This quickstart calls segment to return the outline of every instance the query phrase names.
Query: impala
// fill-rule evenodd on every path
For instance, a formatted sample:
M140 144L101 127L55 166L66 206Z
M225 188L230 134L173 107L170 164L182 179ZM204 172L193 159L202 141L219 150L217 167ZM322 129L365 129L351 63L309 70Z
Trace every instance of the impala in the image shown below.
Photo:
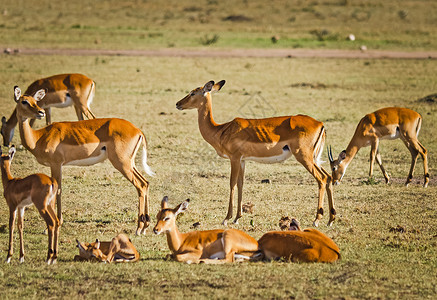
M39 102L39 106L45 110L47 125L51 124L51 107L55 107L62 108L74 105L78 120L83 120L85 116L89 119L95 118L89 107L94 97L95 91L95 85L94 81L82 74L60 74L38 80L32 83L26 90L25 95L34 95L39 89L46 89L46 96ZM15 109L8 120L2 116L2 122L1 133L3 137L3 142L4 146L9 146L12 140L14 134L14 130L18 122L16 113ZM36 119L32 119L30 123L31 127Z
M35 131L29 124L29 118L41 119L45 113L36 103L46 95L44 90L37 91L33 97L29 95L21 95L21 91L17 86L14 89L19 129L23 146L33 154L39 163L50 167L52 176L57 180L59 187L57 195L57 215L62 225L61 197L62 191L62 167L66 165L90 166L108 159L117 170L123 174L135 187L139 196L139 208L137 234L145 233L150 220L148 213L148 182L135 166L135 160L136 154L141 145L143 146L143 166L147 174L154 175L147 163L146 139L142 131L126 120L111 118L86 120L74 122L57 122Z
M33 203L46 223L48 232L48 245L47 264L55 264L57 259L58 249L59 228L60 224L54 209L56 193L58 185L55 179L43 174L33 174L23 178L14 178L11 173L10 167L16 151L15 147L11 147L8 155L1 155L1 148L0 152L1 157L0 162L4 194L9 210L9 247L6 262L9 263L13 254L13 237L15 220L18 210L18 227L20 238L20 263L24 262L24 255L23 224L25 208Z
M131 241L127 236L123 234L119 234L109 242L105 242L97 240L93 243L81 243L76 238L77 246L79 249L79 255L76 255L74 259L75 261L86 260L90 260L94 258L101 262L135 262L139 260L140 255Z
M201 262L210 264L215 263L233 262L236 259L243 259L247 260L252 259L259 255L258 251L258 244L256 240L247 234L237 229L197 231L185 233L180 233L176 225L176 221L177 215L183 212L187 209L189 203L189 199L180 204L173 209L168 208L168 198L164 197L161 204L161 211L158 212L156 225L152 231L156 234L166 233L168 245L172 253L171 257L178 262L195 263Z
M294 155L297 161L303 165L317 181L319 187L318 204L314 225L318 226L323 214L323 204L325 189L328 195L330 219L327 225L331 225L335 218L335 211L331 180L331 175L320 166L319 161L323 150L325 138L324 124L308 116L302 115L277 117L262 119L246 119L238 118L223 124L217 124L214 120L212 114L212 103L211 92L220 90L225 83L224 79L216 84L212 80L201 87L193 90L185 97L176 104L177 109L198 109L198 123L201 134L208 143L213 146L219 156L229 159L231 163L230 194L228 212L223 224L227 226L227 221L233 217L233 200L235 187L238 186L238 204L237 213L234 223L242 216L242 195L245 167L245 161L250 160L262 163L277 163L282 162Z
M371 145L370 158L370 166L369 177L373 177L373 167L375 158L380 168L388 185L390 179L389 175L383 167L379 150L379 141L382 139L395 139L400 138L409 150L412 158L410 171L406 181L406 186L411 182L418 155L420 154L423 160L424 170L424 187L428 187L429 179L427 156L427 151L417 138L422 124L422 117L416 112L407 108L389 107L378 110L363 117L359 123L351 140L347 148L340 153L337 160L333 159L332 152L329 148L328 155L332 171L332 176L335 184L339 184L343 177L349 164L358 152L360 148Z
M298 222L294 219L293 219L290 226L290 231L274 231L266 233L258 240L259 248L265 259L269 260L283 258L295 262L334 262L340 258L340 251L337 245L328 237L316 229L307 229L301 230Z

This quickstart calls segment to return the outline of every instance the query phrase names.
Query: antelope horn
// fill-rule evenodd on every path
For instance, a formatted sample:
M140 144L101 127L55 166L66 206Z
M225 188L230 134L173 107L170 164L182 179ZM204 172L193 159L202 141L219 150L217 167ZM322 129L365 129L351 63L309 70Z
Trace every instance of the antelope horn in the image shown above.
M332 149L330 145L328 149L327 148L328 154L328 156L330 163L334 162L334 160L332 154Z

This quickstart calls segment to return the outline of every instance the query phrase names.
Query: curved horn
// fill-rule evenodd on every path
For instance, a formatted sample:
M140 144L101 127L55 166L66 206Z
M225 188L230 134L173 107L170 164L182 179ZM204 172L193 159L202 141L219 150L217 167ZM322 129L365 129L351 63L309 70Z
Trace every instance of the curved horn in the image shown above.
M334 161L332 154L332 149L330 145L328 149L327 148L328 154L328 156L330 163L333 163Z

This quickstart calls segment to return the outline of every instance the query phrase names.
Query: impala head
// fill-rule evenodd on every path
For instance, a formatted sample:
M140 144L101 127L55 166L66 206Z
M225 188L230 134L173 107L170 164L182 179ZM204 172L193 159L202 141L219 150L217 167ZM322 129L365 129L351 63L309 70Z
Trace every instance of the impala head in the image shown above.
M15 127L11 128L8 128L7 123L6 117L4 115L2 118L1 134L3 138L3 145L7 148L10 144L12 140L14 133L14 131Z
M211 92L220 90L225 83L225 80L215 83L212 81L207 82L203 87L199 87L193 90L186 96L182 99L176 103L176 108L179 110L199 108L206 100L206 95Z
M103 262L104 259L104 255L102 251L100 249L100 242L97 238L95 243L83 243L76 239L77 245L79 249L79 256L88 260L93 259L93 258Z
M3 168L8 169L10 168L10 165L16 152L15 146L12 146L9 150L8 154L2 154L1 150L1 146L0 148L0 152L1 160L0 160L2 169Z
M14 90L14 99L17 104L17 117L19 116L23 119L41 119L46 116L44 110L39 107L37 102L44 98L46 93L45 89L38 90L33 96L27 95L22 95L19 87L15 85Z
M333 183L334 185L338 185L342 179L345 173L347 168L347 164L343 161L346 157L346 149L341 152L336 160L333 159L332 151L331 146L328 150L328 157L329 159L332 172Z
M175 209L168 208L168 198L169 197L165 196L162 201L161 206L161 211L158 212L157 217L157 222L153 230L154 233L160 235L158 234L169 232L176 226L175 222L176 222L177 215L183 212L187 209L190 200L188 199L174 208Z

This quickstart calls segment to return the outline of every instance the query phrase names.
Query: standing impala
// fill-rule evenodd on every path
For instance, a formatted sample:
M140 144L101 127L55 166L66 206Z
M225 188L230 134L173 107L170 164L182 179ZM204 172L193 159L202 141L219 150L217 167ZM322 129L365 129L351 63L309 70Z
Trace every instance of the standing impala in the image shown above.
M212 80L202 87L196 88L176 104L177 109L197 109L199 129L204 139L213 146L219 156L230 159L231 163L230 194L228 212L223 224L226 225L228 220L232 218L233 210L233 200L235 187L238 186L238 206L235 224L242 215L242 192L246 159L262 163L276 163L284 161L292 155L307 169L316 180L319 186L318 205L314 225L318 226L323 214L323 204L325 189L328 195L330 219L327 225L331 225L335 218L335 211L331 179L331 175L322 168L318 162L323 150L325 138L324 124L308 116L302 115L278 117L262 119L246 119L238 118L223 124L216 124L212 115L212 105L211 92L220 90L226 82L223 80L215 84Z
M381 157L378 149L380 139L395 139L400 138L409 150L411 154L412 160L409 174L406 181L406 186L411 182L418 155L420 154L423 160L424 168L424 182L423 186L427 187L429 180L427 157L427 151L423 145L417 139L422 123L422 117L416 112L407 108L389 107L378 110L363 117L357 127L355 133L346 149L340 153L337 160L333 159L332 152L329 148L328 155L332 170L332 176L335 184L339 184L345 173L348 166L360 148L371 145L370 158L370 166L369 177L373 177L373 167L375 158L379 166L387 183L389 183L390 177L382 165Z
M234 262L236 258L250 260L259 256L258 249L258 244L256 240L244 232L236 229L231 229L225 230L221 229L202 231L194 231L186 233L180 233L176 225L176 221L177 215L183 212L187 209L189 203L189 199L172 209L168 208L168 199L166 195L161 202L161 210L157 215L157 222L153 230L155 234L166 233L168 245L172 253L171 257L178 262L195 263L202 262L212 264L228 262Z
M18 210L18 227L20 239L20 263L24 262L24 255L23 224L25 208L33 203L46 223L48 232L48 245L47 264L55 264L57 259L58 249L59 228L60 224L54 209L56 193L58 185L55 179L43 174L36 174L30 175L25 178L14 178L11 173L10 166L16 151L14 147L11 147L8 155L1 155L1 148L0 151L0 165L5 198L9 208L10 217L9 218L9 247L6 262L9 263L13 254L13 236L15 220Z
M57 194L57 211L59 219L62 225L61 200L62 167L66 165L90 166L108 159L116 169L124 175L136 187L139 197L139 206L137 234L145 233L150 220L148 213L148 182L135 166L135 157L139 148L143 144L143 166L147 174L154 175L147 163L146 139L142 131L126 120L112 118L87 120L74 122L57 122L38 130L33 130L29 124L29 119L41 119L44 115L44 111L39 107L37 102L44 98L45 90L38 90L33 97L29 95L21 95L21 90L16 86L14 89L19 129L23 146L33 154L39 163L50 167L52 176L56 179L59 185L59 190Z
M46 89L46 96L39 102L39 106L45 110L47 125L51 124L51 107L55 107L62 108L74 105L78 120L83 120L85 116L89 119L95 118L89 107L94 97L95 91L95 85L94 81L82 74L60 74L49 77L40 79L32 83L23 94L28 95L34 95L39 89ZM18 122L16 113L15 109L8 120L2 116L2 122L1 133L3 137L3 142L4 146L9 146L12 140L14 134L14 130ZM36 119L32 119L30 123L31 127Z

